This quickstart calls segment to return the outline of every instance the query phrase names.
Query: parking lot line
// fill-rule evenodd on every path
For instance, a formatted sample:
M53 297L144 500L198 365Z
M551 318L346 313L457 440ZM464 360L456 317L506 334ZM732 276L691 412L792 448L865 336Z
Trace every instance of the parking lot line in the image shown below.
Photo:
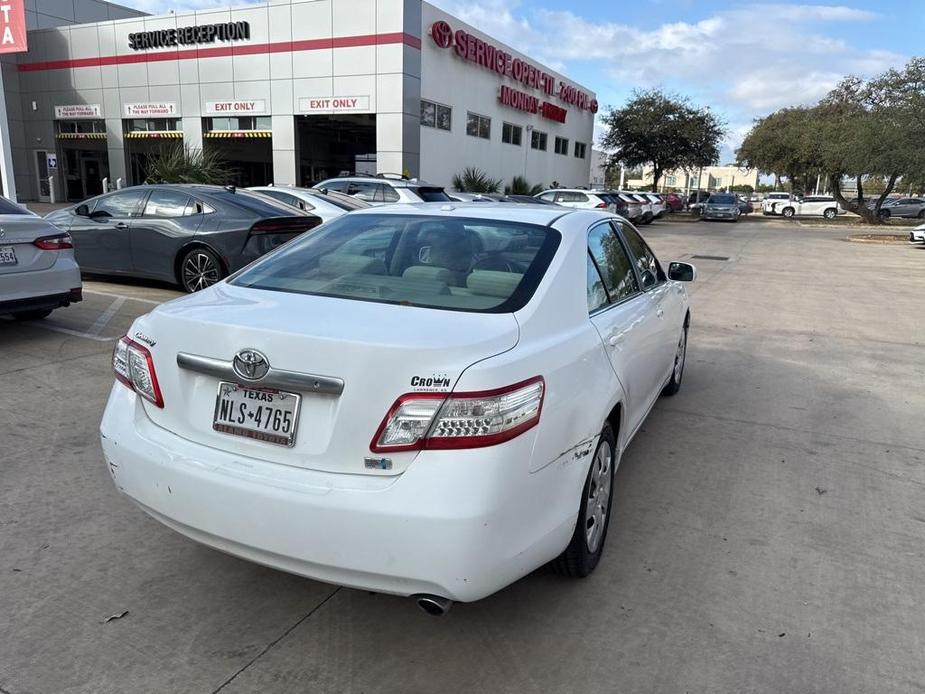
M42 329L56 332L100 342L110 342L119 338L115 336L108 337L96 335L51 324L47 322L36 322L31 323L30 327L34 327Z
M144 303L154 305L158 305L165 302L129 296L108 292L103 292L95 290L89 290L85 289L82 293L103 296Z
M98 336L126 301L126 297L117 297L110 305L99 317L87 331L87 336Z

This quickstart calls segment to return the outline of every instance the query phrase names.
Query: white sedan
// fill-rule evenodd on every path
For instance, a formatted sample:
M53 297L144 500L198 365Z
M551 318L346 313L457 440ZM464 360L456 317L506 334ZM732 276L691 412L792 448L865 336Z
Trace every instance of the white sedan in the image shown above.
M217 285L161 306L137 319L113 353L116 379L101 424L102 447L115 485L156 519L192 539L246 559L323 581L415 598L426 611L441 615L454 601L480 600L551 560L566 575L581 577L593 571L605 546L614 475L622 453L661 394L675 394L682 382L690 314L684 282L694 279L695 269L686 263L661 264L631 224L605 212L537 206L434 203L376 208L343 216L292 242Z
M292 186L279 186L270 185L250 187L248 190L263 194L302 210L308 211L321 218L322 222L327 222L352 211L369 208L370 204L358 198L335 191L328 191Z
M0 198L0 315L11 315L18 320L32 320L44 318L57 308L82 300L82 288L80 271L75 259L71 236L42 218L4 198Z
M916 227L910 231L909 242L916 245L925 245L925 224Z

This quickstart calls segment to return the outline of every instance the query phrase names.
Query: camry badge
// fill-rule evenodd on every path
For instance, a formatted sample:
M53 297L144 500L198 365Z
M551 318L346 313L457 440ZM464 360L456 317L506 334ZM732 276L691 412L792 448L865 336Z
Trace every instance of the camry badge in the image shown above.
M267 374L270 367L269 362L265 355L258 351L253 349L248 348L238 351L233 360L233 369L236 374L243 379L251 381L256 381L264 378Z
M0 228L0 238L3 238L5 235L5 231L1 226Z

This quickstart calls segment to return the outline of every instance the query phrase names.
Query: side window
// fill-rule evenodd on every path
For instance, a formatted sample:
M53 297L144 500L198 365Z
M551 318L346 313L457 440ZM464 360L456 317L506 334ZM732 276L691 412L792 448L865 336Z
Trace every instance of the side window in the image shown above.
M138 216L138 209L143 198L149 190L145 189L143 190L133 190L123 191L99 198L97 203L93 210L94 214L110 217L125 218Z
M587 295L588 311L590 313L604 306L608 303L608 297L600 274L589 253L587 260Z
M643 282L643 290L654 286L665 279L657 260L655 256L642 238L631 226L617 223L634 259Z
M157 189L152 191L146 203L144 210L144 216L149 217L172 218L185 216L190 197L184 193L167 189Z
M583 193L572 193L573 198L572 201L577 202L588 202L588 196Z
M389 185L385 184L381 184L381 200L385 202L396 202L400 200L398 193Z
M348 188L348 182L344 181L331 180L326 182L322 185L317 187L340 192L345 192Z
M204 203L194 198L190 198L185 212L185 216L188 216L200 214L210 214L215 212L215 209Z
M639 291L635 274L630 261L622 244L611 226L607 223L602 223L592 228L589 233L588 242L590 253L596 263L604 282L605 287L611 301L619 301Z
M282 191L269 190L258 191L263 194L285 203L301 209L307 209L305 202L293 195Z
M548 192L541 194L539 197L544 200L551 202L553 202L555 198L556 194L555 192Z
M351 182L348 188L347 193L367 202L373 202L382 201L382 196L380 184L372 182Z

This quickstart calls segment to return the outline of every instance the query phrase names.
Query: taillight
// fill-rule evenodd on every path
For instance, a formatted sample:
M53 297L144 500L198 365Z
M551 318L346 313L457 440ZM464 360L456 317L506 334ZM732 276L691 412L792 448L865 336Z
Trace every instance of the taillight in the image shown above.
M263 234L286 233L302 233L320 225L321 219L315 216L307 216L303 218L274 218L262 220L253 224L249 232L254 235Z
M539 422L545 391L545 383L542 377L537 377L502 388L489 391L444 394L436 393L409 393L398 398L384 418L371 442L370 448L373 453L433 449L455 449L491 446L514 438L533 427Z
M603 202L601 202L596 205L595 204L595 208L602 209L606 209L607 207L607 203Z
M50 236L42 237L34 240L33 245L43 250L61 250L73 248L72 242L72 238L69 233L63 233Z
M115 345L112 358L112 364L115 375L118 380L158 407L163 409L164 403L157 379L151 353L146 347L124 336Z

